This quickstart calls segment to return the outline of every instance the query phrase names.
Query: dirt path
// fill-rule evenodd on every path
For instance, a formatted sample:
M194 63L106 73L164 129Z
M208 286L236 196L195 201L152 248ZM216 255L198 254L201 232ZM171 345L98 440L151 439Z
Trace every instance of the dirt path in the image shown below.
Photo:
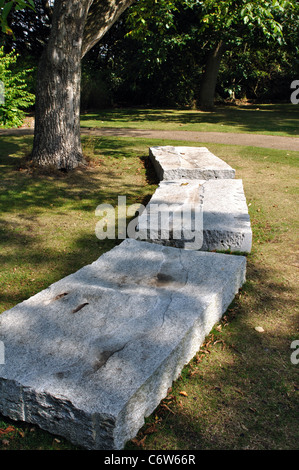
M289 137L266 135L232 133L210 132L178 131L150 130L144 130L125 128L81 128L82 135L99 136L134 137L159 139L164 140L176 140L197 142L206 143L213 143L271 148L295 151L299 151L299 138L295 137ZM0 135L33 135L33 128L24 127L17 129L4 129L0 130Z

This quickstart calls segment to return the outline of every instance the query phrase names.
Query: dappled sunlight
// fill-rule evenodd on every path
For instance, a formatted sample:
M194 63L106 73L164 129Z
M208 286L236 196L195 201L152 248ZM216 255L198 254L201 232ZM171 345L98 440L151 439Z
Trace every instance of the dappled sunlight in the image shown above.
M292 180L296 178L296 153L241 147L215 145L212 151L237 169L237 175L243 179L254 229L253 251L247 258L247 282L219 325L215 326L205 343L174 384L166 399L156 408L135 441L127 444L127 449L244 449L295 448L297 369L290 361L290 344L298 332L296 313L296 270L293 246L287 245L294 240L295 214L292 210L295 194ZM149 198L156 187L155 176L147 161L148 147L154 142L150 139L83 138L84 149L95 162L88 170L58 177L16 171L15 163L30 147L30 140L22 147L22 138L1 137L6 146L6 157L1 146L1 163L6 160L0 184L1 222L1 311L10 308L94 261L120 243L120 240L98 240L94 233L96 219L94 212L97 205L105 202L115 205L118 195L127 195L131 203ZM72 298L71 312L81 305L81 310L71 314L75 326L75 316L88 313L91 295L86 291L85 296ZM69 380L64 368L60 369L55 381ZM111 358L119 364L126 352L125 348ZM57 337L51 337L52 345L63 338L57 324ZM161 346L161 338L156 336L154 345ZM255 330L255 326L263 326L263 334ZM122 295L126 295L124 286L118 285ZM66 296L57 301L67 305ZM128 292L135 288L133 283L127 286ZM287 224L289 231L281 229L283 223ZM66 345L75 350L77 345L73 343ZM95 367L89 354L89 366Z
M247 265L247 281L221 321L215 326L194 358L182 371L179 378L133 442L127 443L127 449L161 449L160 434L164 436L163 443L166 449L181 450L199 450L212 449L217 450L268 449L293 448L295 436L291 434L296 425L296 368L290 361L291 351L290 347L297 315L289 313L296 309L295 288L270 282L277 273L270 267L265 268L251 256ZM287 303L287 313L283 306L286 300L282 296L282 292L293 294L293 301ZM254 328L262 323L265 332L259 333ZM288 421L289 430L284 426ZM267 298L263 297L267 290ZM277 316L281 311L281 319Z
M20 172L20 163L25 155L29 154L32 143L32 137L1 137L1 146L0 163L3 164L0 185L0 228L1 246L0 257L2 268L0 279L1 284L0 303L1 312L36 293L50 283L56 281L86 264L93 261L116 244L118 240L97 240L95 233L95 227L98 219L95 215L96 206L106 202L117 206L118 195L127 195L128 203L143 202L153 190L148 184L154 185L152 170L145 158L146 150L140 149L132 154L132 147L126 142L118 142L113 139L83 139L83 147L92 160L90 166L84 170L76 170L70 173L37 171L25 166Z
M295 136L299 136L298 119L298 107L290 104L283 105L263 105L231 106L215 107L214 111L205 112L197 110L151 109L128 109L124 108L107 110L101 110L81 115L81 126L93 128L129 128L167 130L209 131L267 134L278 135Z

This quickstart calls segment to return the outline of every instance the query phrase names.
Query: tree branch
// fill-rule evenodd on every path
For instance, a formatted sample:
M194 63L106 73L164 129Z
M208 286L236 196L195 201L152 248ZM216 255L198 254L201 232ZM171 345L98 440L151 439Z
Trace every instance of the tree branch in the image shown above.
M90 6L85 26L82 48L82 57L97 43L117 20L119 17L135 0L94 0Z

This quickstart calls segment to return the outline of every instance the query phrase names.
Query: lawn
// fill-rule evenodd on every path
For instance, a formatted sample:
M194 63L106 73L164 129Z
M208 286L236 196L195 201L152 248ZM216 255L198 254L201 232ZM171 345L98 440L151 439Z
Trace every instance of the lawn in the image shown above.
M189 450L200 449L298 449L299 366L291 362L291 342L299 337L297 294L298 260L295 253L298 248L298 152L204 143L195 144L206 147L236 169L236 177L243 180L253 231L253 251L248 257L247 281L220 323L216 325L195 357L184 369L167 396L147 421L134 440L126 444L126 450L145 449ZM0 223L0 258L1 262L0 283L0 313L65 276L96 259L119 241L98 240L95 235L96 216L95 209L101 202L116 205L118 195L126 195L128 203L146 203L158 184L147 158L149 145L195 145L191 142L160 141L141 139L83 137L84 151L90 161L89 169L66 173L52 173L33 171L22 158L31 151L32 137L0 136ZM0 449L75 449L72 445L58 436L53 436L31 425L14 422L0 415ZM256 330L257 326L263 327L263 333ZM254 121L246 126L252 129Z
M104 110L82 114L81 119L81 126L92 128L129 128L158 130L216 132L253 133L294 137L299 136L299 107L291 104L272 105L223 106L218 107L212 112L206 112L195 110L151 109L127 108Z

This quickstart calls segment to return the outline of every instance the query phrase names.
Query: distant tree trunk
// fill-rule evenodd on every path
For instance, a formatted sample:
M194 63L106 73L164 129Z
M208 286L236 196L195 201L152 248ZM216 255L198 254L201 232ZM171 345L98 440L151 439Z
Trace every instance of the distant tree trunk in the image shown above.
M41 58L38 71L36 97L34 144L32 154L33 161L40 166L53 166L60 169L72 169L84 163L81 145L80 132L80 96L81 74L81 58L105 33L117 19L120 15L134 0L55 0L50 38Z
M200 109L205 110L212 110L214 106L215 91L219 69L222 57L225 50L225 43L222 41L220 41L212 52L208 58L204 75L202 81L200 89L200 94L199 105Z

